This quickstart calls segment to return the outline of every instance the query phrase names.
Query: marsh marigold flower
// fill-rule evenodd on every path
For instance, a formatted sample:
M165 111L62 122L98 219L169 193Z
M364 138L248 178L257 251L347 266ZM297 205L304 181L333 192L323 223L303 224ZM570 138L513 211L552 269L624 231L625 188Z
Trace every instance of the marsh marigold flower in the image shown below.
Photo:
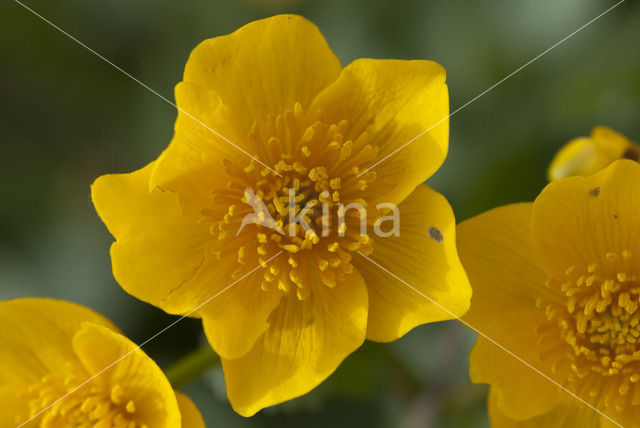
M111 251L114 276L127 292L171 313L201 317L208 340L221 358L231 405L242 415L252 415L260 409L306 393L333 372L342 360L368 339L391 342L418 324L452 318L357 253L368 255L454 313L461 314L467 309L471 291L456 254L454 216L445 199L422 183L442 164L448 148L448 95L443 68L434 62L360 59L343 68L315 26L300 16L278 16L246 25L233 34L204 41L192 52L175 93L179 111L172 143L157 160L134 173L99 177L91 189L98 213L116 239ZM369 171L371 166L432 126L431 130ZM379 220L392 216L397 207L399 223ZM290 220L290 209L309 227ZM350 204L363 208L345 212ZM361 217L367 230L360 234Z
M570 176L584 176L593 174L602 169L614 161L621 159L640 160L640 147L615 131L605 127L595 127L592 131L590 136L573 139L558 151L550 165L548 172L548 177L550 181Z
M630 160L619 160L593 176L567 178L550 183L533 203L514 204L495 209L464 222L458 228L458 249L474 290L471 307L464 319L516 355L624 427L640 426L640 165ZM481 336L470 355L470 372L473 382L490 383L489 413L494 427L588 427L615 426L609 420Z
M111 322L89 309L72 303L51 299L30 298L0 302L0 427L23 426L49 428L75 427L172 428L204 428L204 423L195 405L184 395L174 392L160 368L139 348L120 333ZM102 370L126 355L108 370ZM94 379L86 380L102 371Z

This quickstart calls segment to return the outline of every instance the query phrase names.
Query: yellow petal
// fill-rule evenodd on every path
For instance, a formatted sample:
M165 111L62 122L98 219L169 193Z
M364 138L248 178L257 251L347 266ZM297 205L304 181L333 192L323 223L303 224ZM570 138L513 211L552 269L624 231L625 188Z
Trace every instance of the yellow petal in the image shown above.
M53 373L64 373L67 369L67 364L77 361L75 354L69 345L74 335L87 320L117 331L116 327L108 320L90 309L70 302L44 298L24 298L0 302L0 375L0 427L11 427L25 421L30 411L24 395L27 388L40 382L43 376ZM40 420L36 418L27 428L39 424Z
M470 356L470 372L473 382L488 383L497 387L503 411L513 418L524 419L547 412L559 399L558 388L550 381L534 371L517 358L522 359L548 375L551 371L548 363L543 363L539 356L548 349L534 341L541 336L536 329L547 320L543 310L536 309L536 300L540 298L557 299L545 285L547 278L540 265L540 258L536 256L530 228L532 207L531 203L509 205L494 209L461 223L458 227L458 250L473 289L471 309L462 319L519 357L512 356L480 336ZM548 346L563 342L559 339Z
M14 427L26 420L29 414L29 404L19 393L29 387L29 384L24 383L17 381L8 384L4 379L0 385L0 410L0 426L5 427ZM25 428L34 428L38 426L38 421L36 420L24 425Z
M75 355L68 345L76 332L85 321L90 321L118 331L116 327L104 317L85 307L69 302L43 298L26 298L0 302L0 362L0 385L16 382L34 383L47 373L61 371L68 362L75 360Z
M478 327L478 329L513 354L508 353L484 337L479 337L470 355L470 378L475 383L487 383L492 385L498 396L498 405L503 413L514 419L523 420L546 413L555 406L564 393L554 383L540 373L550 376L552 370L538 357L544 349L535 339L540 336L537 329L546 319L543 311L519 311L521 312L494 313L492 322ZM533 366L535 370L525 364Z
M367 190L370 203L389 202L397 204L410 194L417 185L423 182L436 171L445 159L448 147L448 94L444 69L437 63L430 61L413 61L358 59L346 67L338 79L321 93L314 101L311 111L320 110L323 123L333 123L347 119L351 126L344 140L355 139L365 130L370 134L370 144L379 148L378 156L366 165L359 166L362 170L389 155L391 156L373 168L378 177ZM408 144L413 139L423 133L420 137Z
M237 360L222 360L226 380L228 397L234 409L243 416L251 416L261 409L307 393L330 375L345 358L362 344L365 337L367 317L367 290L359 273L355 272L331 290L319 282L316 275L308 275L314 280L310 297L300 302L294 295L285 299L273 313L269 321L270 327L247 355Z
M354 255L353 263L365 279L369 294L369 314L367 339L385 342L397 339L416 326L424 323L450 319L461 315L468 309L471 296L471 288L458 257L455 245L455 220L452 210L445 198L425 185L420 185L399 207L400 225L399 236L379 237L374 238L374 250L370 258L403 281L398 280L370 261L358 255ZM437 303L440 307L421 295L418 291ZM417 290L412 290L404 281ZM382 230L386 230L383 223Z
M180 426L180 412L174 391L162 371L151 358L127 338L109 329L93 323L87 323L76 334L73 338L73 349L84 366L90 376L97 376L92 380L100 385L107 391L111 391L116 387L122 390L122 402L127 404L132 401L136 419L141 425L160 428L174 428Z
M175 287L163 299L164 307L175 307L178 303L190 312L190 316L202 318L205 332L209 341L217 354L224 358L239 358L249 351L268 326L267 319L272 310L278 305L281 295L277 289L264 291L261 287L261 281L264 271L257 259L257 253L249 251L245 262L241 265L237 260L237 254L240 247L255 248L255 243L248 243L237 238L229 242L224 241L221 258L208 251L194 276Z
M601 417L601 428L619 428L621 424L624 427L632 427L637 425L640 418L640 407L636 405L628 405L621 413L614 408L609 408L606 415L610 418Z
M606 127L595 127L592 132L590 137L583 137L572 140L559 150L552 161L548 171L549 181L571 176L584 176L594 174L616 160L624 158L638 161L640 157L640 148L622 135Z
M461 223L457 229L457 242L460 258L469 278L473 292L470 311L463 318L482 330L486 322L490 322L497 313L516 310L527 310L535 308L536 299L545 296L553 298L545 284L547 277L543 270L540 259L535 253L530 229L532 203L521 203L496 208Z
M175 393L176 397L179 407L182 419L181 428L205 428L206 426L200 412L193 402L186 395L176 391Z
M572 266L583 269L594 263L601 269L614 277L618 272L607 270L616 264L614 258L621 260L626 256L640 254L640 222L637 217L640 210L640 165L634 161L619 160L593 176L568 178L550 183L535 200L532 218L532 229L536 247L541 255L550 274L562 274Z
M184 313L193 307L191 302L172 300L166 300L173 290L191 279L203 261L205 243L212 238L205 225L199 224L192 218L184 215L176 194L156 189L150 192L148 186L149 177L154 165L153 162L142 169L129 174L104 175L96 180L92 186L92 199L97 211L116 241L111 248L111 254L114 276L125 291L140 299L173 313Z
M184 81L193 82L219 93L224 103L236 113L247 131L260 112L278 114L300 102L305 111L315 95L337 77L341 69L340 62L330 49L317 27L303 17L294 15L280 15L250 23L229 35L206 40L194 49L185 67Z
M548 428L597 428L601 427L601 418L595 411L580 403L570 396L564 397L554 408L539 416L522 421L513 420L505 416L500 410L498 404L499 397L495 388L491 388L488 400L489 415L492 428L537 428L541 427Z
M208 340L216 352L221 358L230 359L240 358L250 351L256 342L269 327L268 318L271 313L279 303L282 295L276 288L265 291L261 290L260 281L264 269L260 269L249 276L232 285L228 289L212 299L197 312L198 316L202 318L204 330ZM211 271L212 278L218 276L213 264ZM231 278L227 281L231 284Z
M231 161L237 166L243 167L249 164L252 156L256 156L262 151L249 145L247 133L239 128L237 118L221 100L218 94L192 82L180 82L175 89L176 102L179 108L174 136L169 146L155 163L148 185L151 191L158 187L179 193L182 206L190 213L200 214L200 210L210 207L211 192L217 189L224 189L230 179L227 175L224 166L224 160Z

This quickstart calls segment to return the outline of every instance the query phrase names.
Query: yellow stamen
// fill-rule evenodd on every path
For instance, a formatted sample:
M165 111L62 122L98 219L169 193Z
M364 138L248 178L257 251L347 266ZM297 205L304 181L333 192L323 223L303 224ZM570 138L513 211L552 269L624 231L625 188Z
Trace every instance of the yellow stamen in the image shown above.
M371 144L368 132L353 133L347 120L340 120L333 123L321 123L316 112L305 112L300 103L295 103L291 109L279 114L259 114L249 133L248 140L263 152L257 153L258 159L273 167L277 174L253 160L243 165L237 165L227 158L223 163L225 170L232 179L225 189L212 191L212 200L218 207L208 207L201 211L202 222L210 222L210 232L219 240L238 239L237 260L240 265L250 263L252 250L264 269L260 287L265 290L277 289L284 293L292 293L295 288L297 298L305 300L311 293L309 276L319 272L320 281L328 287L337 287L353 270L350 253L358 250L368 255L374 250L370 237L359 235L360 211L338 212L351 203L361 204L365 212L367 205L366 191L376 178L376 172L369 171L358 177L359 173L374 163L379 150ZM284 251L288 257L270 259L280 251ZM238 277L247 272L237 269L233 275ZM339 221L340 214L345 216Z

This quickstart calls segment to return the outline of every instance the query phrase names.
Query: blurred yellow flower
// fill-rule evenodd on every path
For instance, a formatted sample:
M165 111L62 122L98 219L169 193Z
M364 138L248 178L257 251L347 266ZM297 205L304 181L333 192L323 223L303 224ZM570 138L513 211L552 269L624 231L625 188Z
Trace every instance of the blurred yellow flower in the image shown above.
M455 220L450 206L441 195L422 184L443 163L448 147L448 94L443 67L433 62L360 59L343 68L316 27L301 16L284 15L250 23L232 34L204 41L193 50L175 94L179 111L172 142L159 159L134 173L102 176L92 186L92 197L98 213L116 239L111 251L114 276L127 292L168 312L201 317L210 344L221 357L230 401L237 412L248 417L263 408L308 392L332 373L344 358L368 339L392 342L417 325L452 317L356 253L366 254L457 315L467 311L471 291L455 250ZM369 171L370 167L430 127L434 128ZM388 220L396 208L400 223ZM351 203L363 209L346 212ZM366 233L359 233L362 216Z
M31 298L0 302L0 398L0 427L20 426L49 428L60 427L105 427L204 428L204 423L196 407L186 396L173 391L168 381L160 369L143 351L121 334L111 322L87 308L68 302L49 299ZM126 357L90 381L84 382L128 353Z
M458 228L458 249L474 290L470 311L463 319L591 405L624 426L637 426L640 417L640 325L640 165L630 160L619 160L592 176L567 178L550 183L534 202L502 206L464 222ZM474 382L490 384L490 416L494 427L561 427L570 426L589 427L614 426L609 420L484 338L479 338L470 355L470 374Z
M606 127L595 127L592 131L590 137L581 137L572 140L559 150L552 161L548 170L548 177L550 181L571 176L584 176L593 174L602 169L614 161L621 159L640 160L640 146L632 142L622 135Z

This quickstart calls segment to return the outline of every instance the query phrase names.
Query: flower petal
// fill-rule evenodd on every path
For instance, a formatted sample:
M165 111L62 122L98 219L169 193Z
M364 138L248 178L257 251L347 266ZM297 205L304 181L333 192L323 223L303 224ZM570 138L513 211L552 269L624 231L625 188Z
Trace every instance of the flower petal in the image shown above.
M235 165L243 167L249 164L252 156L257 156L262 150L248 145L247 133L239 128L236 117L221 100L218 94L200 85L190 82L180 82L175 89L176 102L179 108L174 136L170 144L156 162L148 184L149 190L153 191L157 187L166 190L174 191L180 193L180 202L187 211L199 215L201 210L211 204L211 192L216 189L224 189L230 180L223 165L227 161L232 161Z
M46 374L61 371L68 362L75 360L75 355L68 345L74 335L84 322L88 321L96 323L117 331L116 327L108 320L90 309L70 302L43 298L26 298L0 302L0 344L0 362L0 386L13 382L22 382L31 383L37 381Z
M270 327L247 355L237 360L222 360L226 380L228 397L234 409L243 416L251 416L261 409L302 395L314 388L334 371L344 358L360 346L365 338L367 315L367 292L363 279L355 272L331 290L319 282L316 276L309 275L309 279L315 279L310 297L300 302L294 295L288 297L273 313L269 321Z
M320 120L326 123L335 123L347 119L351 126L344 140L355 139L365 130L370 136L370 144L379 148L378 156L367 165L361 166L361 170L384 158L390 156L374 168L377 178L367 191L369 202L382 202L399 203L439 168L446 156L448 148L448 94L444 69L437 63L430 61L414 61L358 59L346 67L337 80L318 95L311 108L312 112L320 111Z
M0 386L0 403L3 403L0 407L0 426L5 427L13 427L18 425L24 421L21 415L29 415L29 403L25 402L24 398L18 394L16 392L28 387L28 384L24 384L17 382L9 384L3 383ZM37 421L25 425L26 428L35 428L37 425Z
M259 113L278 114L300 102L306 110L314 96L337 77L341 69L340 62L330 49L317 27L303 17L295 15L280 15L250 23L231 34L206 40L194 49L185 67L184 81L193 82L219 93L224 103L234 111L247 132Z
M107 392L117 387L122 389L122 402L126 404L131 400L135 406L136 419L141 424L161 428L165 427L172 428L180 426L180 413L174 392L169 382L160 368L143 351L127 338L105 327L91 323L86 323L83 327L73 338L73 349L84 366L89 376L95 376L94 381L102 384Z
M539 359L547 349L531 339L540 336L536 328L547 321L544 312L536 309L536 300L542 297L554 300L558 298L545 284L547 277L540 266L540 260L535 254L530 227L532 203L521 203L496 208L466 221L458 226L458 251L473 288L471 308L463 320L535 368L549 375L551 369ZM470 372L472 380L477 383L490 383L499 393L501 409L512 418L525 419L547 412L554 406L559 398L558 388L550 381L484 337L479 337L470 357ZM559 339L549 342L548 346L565 343Z
M530 229L532 203L521 203L496 208L461 223L457 229L457 241L460 258L469 278L473 291L470 311L463 317L467 322L481 329L499 313L517 310L527 310L535 308L536 299L540 297L556 298L545 284L548 278L540 266L540 259L535 253Z
M192 302L179 301L175 299L167 302L167 297L178 287L192 278L203 261L205 243L211 238L206 225L199 224L192 218L184 215L176 194L155 189L151 193L148 187L149 177L154 166L153 162L142 169L129 174L104 175L96 180L92 186L92 199L97 211L116 241L111 248L111 254L114 276L123 289L134 296L172 313L183 313L193 308Z
M175 393L176 397L179 407L182 419L181 428L207 428L200 412L196 406L191 400L188 396L177 391Z
M532 339L539 336L537 329L546 319L543 311L520 311L494 314L492 323L476 327L498 344L517 356L517 358L480 335L471 353L469 361L471 380L475 383L489 383L498 395L498 405L503 413L513 419L522 420L546 413L556 405L564 393L552 382L537 371L549 376L551 371L540 359L541 347ZM525 362L533 366L535 370L525 364Z
M538 427L553 428L578 427L583 428L600 428L601 417L593 410L581 404L572 397L568 396L564 397L554 408L542 415L521 421L511 419L506 416L500 411L498 403L499 400L498 393L495 388L491 388L489 393L488 404L490 421L493 428L540 428Z
M604 417L601 418L601 428L619 428L620 426L627 427L631 427L637 424L640 419L640 409L638 405L627 405L626 409L619 411L612 406L606 410L607 416L615 421L615 423L609 419Z
M34 384L38 383L47 374L65 372L68 363L77 361L75 355L69 344L84 322L88 321L96 323L117 331L116 327L110 321L88 308L69 302L44 298L25 298L0 302L0 356L0 426L5 427L15 426L25 421L30 412L29 403L21 393ZM37 418L32 424L38 424L41 418Z
M616 160L624 158L635 160L640 160L640 148L622 135L606 127L597 127L593 129L590 137L583 137L572 140L559 150L550 164L548 175L550 181L571 176L585 176L594 174Z
M282 294L275 288L267 291L261 290L260 279L264 272L261 268L235 284L229 277L226 291L222 292L205 304L197 313L202 319L205 333L209 342L220 357L227 359L237 359L247 354L269 326L268 318L271 313L279 304ZM215 264L210 264L211 268L202 271L209 271L213 279L209 283L216 283L215 279L219 276ZM260 266L256 264L247 268L254 268ZM199 277L195 281L203 281ZM202 277L207 274L202 274L197 276Z
M407 199L398 206L400 223L399 236L374 237L374 250L370 258L411 286L414 290L370 261L359 255L354 256L354 264L365 279L369 294L369 314L367 339L386 342L395 340L417 325L461 316L468 309L471 295L471 288L458 257L455 245L455 219L451 208L445 198L425 185L419 185ZM423 293L439 305L435 304L417 292Z
M590 177L572 177L550 183L535 200L532 218L532 230L536 246L550 274L562 274L572 266L584 269L595 262L610 278L617 275L615 258L619 258L621 264L624 257L640 254L640 222L638 218L640 207L640 165L633 161L621 160L615 162L605 169ZM637 270L631 274L640 274Z

